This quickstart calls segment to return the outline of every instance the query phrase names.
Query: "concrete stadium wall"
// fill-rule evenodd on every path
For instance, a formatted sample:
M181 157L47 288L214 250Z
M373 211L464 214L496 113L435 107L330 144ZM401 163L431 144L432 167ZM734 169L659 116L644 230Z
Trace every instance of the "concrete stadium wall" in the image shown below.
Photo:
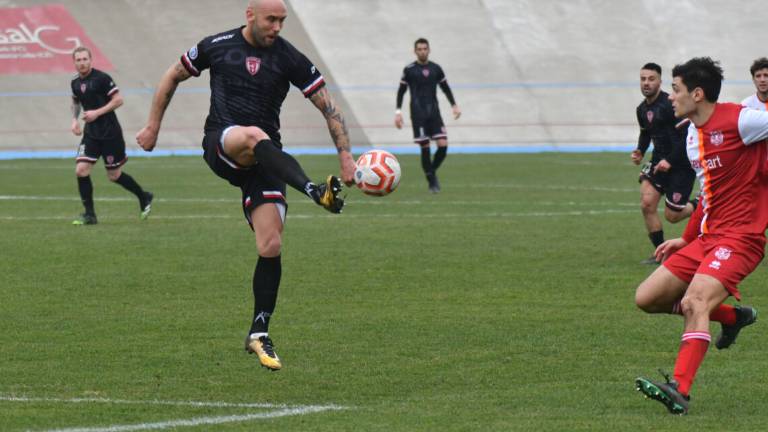
M180 55L205 36L235 28L245 23L246 0L218 0L214 2L199 0L63 0L58 3L64 4L88 35L116 68L110 72L123 93L125 104L117 111L129 149L138 150L133 136L146 123L152 96L152 90L168 67L178 60ZM75 72L70 73L0 76L0 151L76 150L79 139L68 131L71 121L69 83ZM208 74L206 70L200 78L191 78L180 85L163 122L158 149L199 149L204 121L209 108ZM311 146L328 149L334 148L322 115L298 90L292 88L284 105L281 117L283 141L288 147ZM315 49L299 21L293 18L281 33L308 56L323 73L335 97L347 114L353 142L367 144L367 138L363 135L352 110L338 91L333 74ZM0 7L21 7L46 4L50 2L36 0L14 1L0 0Z
M752 93L748 68L754 58L768 54L761 29L764 1L748 0L736 3L707 0L416 0L337 0L289 0L291 11L283 35L308 54L328 78L347 115L355 146L412 146L410 127L397 131L392 124L396 90L402 68L413 60L412 43L418 37L427 37L433 46L431 59L442 65L464 114L458 122L450 118L447 101L439 95L452 145L506 145L564 149L580 146L626 149L636 141L634 109L641 99L637 81L640 65L653 60L664 67L665 90L669 87L671 66L694 56L708 55L723 62L727 80L721 99L737 101ZM181 53L204 36L243 24L245 0L109 0L60 0L117 68L112 74L125 95L126 103L118 112L129 144L146 119L153 87L163 72ZM74 149L79 139L68 133L70 113L67 89L71 74L0 75L0 150ZM198 148L208 104L207 78L183 82L166 117L159 148ZM283 125L286 146L333 147L320 114L294 90L284 106ZM29 6L47 2L0 0L0 7Z

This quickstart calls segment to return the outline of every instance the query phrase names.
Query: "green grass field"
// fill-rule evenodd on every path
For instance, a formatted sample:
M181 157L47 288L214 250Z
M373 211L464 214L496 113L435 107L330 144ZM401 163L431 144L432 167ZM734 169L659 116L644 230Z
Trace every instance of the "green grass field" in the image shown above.
M269 373L242 350L252 311L250 280L257 255L253 237L242 217L238 191L213 175L200 158L133 158L125 169L157 196L150 219L142 223L134 197L106 180L101 163L93 171L99 226L77 227L69 223L81 210L71 160L0 161L0 431L126 431L130 430L239 431L723 431L764 429L766 422L768 337L761 322L743 332L734 348L720 352L712 348L697 376L690 416L677 418L633 389L638 374L658 378L657 368L672 370L682 328L680 317L643 314L633 304L635 286L653 269L637 264L651 252L639 211L638 170L625 154L533 154L529 155L450 155L441 171L442 194L429 195L416 156L400 156L404 174L399 190L387 198L371 198L351 189L344 215L330 215L294 191L289 191L289 215L284 240L282 285L271 334L285 366L281 372ZM768 267L763 265L741 285L746 303L768 312ZM338 169L334 156L299 157L309 174L316 179ZM676 236L683 227L665 225L667 237Z

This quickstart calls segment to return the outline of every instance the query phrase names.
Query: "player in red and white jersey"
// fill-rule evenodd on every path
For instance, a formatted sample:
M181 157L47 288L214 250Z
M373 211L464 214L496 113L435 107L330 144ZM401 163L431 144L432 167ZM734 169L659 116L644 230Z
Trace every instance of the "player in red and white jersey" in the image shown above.
M747 107L763 111L768 111L768 58L762 57L755 60L750 68L752 79L755 86L756 92L742 101L741 104Z
M715 344L719 349L732 345L740 329L756 321L756 311L750 307L726 305L722 303L731 295L740 300L738 284L755 269L763 257L766 239L764 233L768 219L768 182L763 165L767 154L768 113L729 103L717 103L723 78L722 68L710 58L695 58L674 68L671 100L677 118L686 117L691 121L686 142L688 157L701 185L700 209L692 217L692 223L699 221L699 237L689 234L696 229L689 224L685 238L671 240L658 247L657 256L668 259L636 289L636 305L648 313L683 314L685 325L672 379L661 384L641 377L636 380L637 389L647 396L663 403L673 414L684 414L688 412L691 385L710 344L709 322L714 321L723 324L723 332Z

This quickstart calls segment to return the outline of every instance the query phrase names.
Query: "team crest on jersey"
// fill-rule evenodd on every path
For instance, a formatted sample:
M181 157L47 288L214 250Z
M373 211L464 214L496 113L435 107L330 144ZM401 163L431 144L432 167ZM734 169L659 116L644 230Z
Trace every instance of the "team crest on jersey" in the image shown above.
M87 88L87 87L86 83L81 83L80 86L81 93L85 93Z
M652 122L654 118L654 112L649 110L646 114L647 120L649 124L652 123Z
M246 60L246 67L248 71L251 75L255 75L259 71L261 59L257 57L247 57Z
M429 77L430 73L429 69L424 68L423 70L422 68L422 73L425 78Z
M720 131L713 131L711 134L710 140L713 145L718 146L724 143L724 137L722 132Z
M731 255L731 250L728 250L730 249L723 247L721 247L717 249L715 253L715 257L719 260L720 260L724 261L729 259Z

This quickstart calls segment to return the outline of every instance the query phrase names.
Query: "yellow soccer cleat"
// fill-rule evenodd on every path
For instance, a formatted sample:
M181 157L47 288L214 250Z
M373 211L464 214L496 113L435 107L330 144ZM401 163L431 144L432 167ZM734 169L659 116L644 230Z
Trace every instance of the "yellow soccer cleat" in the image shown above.
M275 352L273 344L269 337L262 333L263 334L252 334L247 337L245 343L245 350L249 353L255 353L257 356L262 366L273 371L281 370L282 366L279 358Z
M332 213L341 213L344 203L344 199L338 196L342 189L342 185L338 177L331 175L327 177L326 183L321 185L318 187L319 197L318 204L319 204Z

